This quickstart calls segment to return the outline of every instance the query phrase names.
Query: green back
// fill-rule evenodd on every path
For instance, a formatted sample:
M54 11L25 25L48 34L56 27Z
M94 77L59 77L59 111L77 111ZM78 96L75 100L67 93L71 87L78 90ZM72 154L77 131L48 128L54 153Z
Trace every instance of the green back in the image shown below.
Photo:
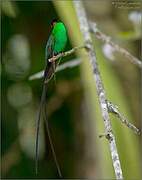
M62 52L64 49L67 42L67 31L63 23L61 22L57 22L54 26L53 31L52 29L52 33L54 40L53 51L55 54L58 53Z

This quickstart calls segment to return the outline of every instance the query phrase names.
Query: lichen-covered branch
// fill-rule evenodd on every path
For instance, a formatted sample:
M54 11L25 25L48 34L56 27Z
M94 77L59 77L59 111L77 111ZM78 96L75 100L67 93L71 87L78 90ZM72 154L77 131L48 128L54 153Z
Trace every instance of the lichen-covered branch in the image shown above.
M114 169L115 173L116 179L123 179L122 171L118 153L117 150L114 134L113 134L110 120L107 105L107 101L106 97L105 92L98 67L93 45L92 40L90 35L90 31L88 22L85 11L83 6L82 1L79 1L73 0L78 19L80 25L80 29L82 33L84 40L84 44L87 45L88 49L88 54L90 62L91 63L94 76L94 79L96 84L97 92L99 99L100 106L105 127L106 135L108 136L106 136L109 142L111 155Z
M124 56L132 63L136 65L140 68L142 68L142 61L141 61L130 53L125 49L121 47L117 44L112 41L110 36L107 35L100 31L97 26L96 23L90 21L89 23L90 27L90 30L93 34L94 32L95 37L96 37L106 43L110 44L114 49L116 51Z
M81 60L79 59L75 59L70 61L69 61L62 64L58 66L57 67L55 72L58 72L67 68L72 68L78 66L81 62ZM44 74L44 70L43 70L39 72L34 74L29 77L29 80L33 80L42 78Z
M139 136L141 134L140 130L137 128L131 123L119 112L118 107L110 102L107 103L108 107L108 111L114 114L119 118L121 122L127 126L129 128L134 131L134 133L138 134Z

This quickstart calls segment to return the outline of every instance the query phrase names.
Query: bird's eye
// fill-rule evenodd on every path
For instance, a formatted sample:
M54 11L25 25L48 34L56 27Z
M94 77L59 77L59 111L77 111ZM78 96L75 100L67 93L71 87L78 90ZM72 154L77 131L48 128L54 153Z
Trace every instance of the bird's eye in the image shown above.
M53 26L57 23L57 19L53 19L51 23L51 27L55 27Z
M51 27L54 27L56 23L57 22L52 22L51 25Z

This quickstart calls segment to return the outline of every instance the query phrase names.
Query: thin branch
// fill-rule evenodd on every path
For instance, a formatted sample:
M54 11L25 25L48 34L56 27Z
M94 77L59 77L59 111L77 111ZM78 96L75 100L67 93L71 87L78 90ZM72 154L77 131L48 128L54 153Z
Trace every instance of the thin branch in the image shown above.
M69 61L58 66L56 70L56 72L58 72L67 68L72 68L78 66L80 63L81 65L81 60L79 59L75 59L70 61Z
M131 123L119 112L118 107L110 102L106 103L108 104L108 111L114 114L118 117L120 121L133 131L135 132L133 133L140 135L141 133L139 129L137 128Z
M78 19L80 25L80 29L81 31L86 45L88 45L88 54L90 61L91 65L92 63L92 68L94 76L94 79L96 84L97 92L99 99L102 116L104 121L105 129L107 135L106 138L107 138L109 142L111 155L114 169L115 173L116 179L123 179L123 177L120 163L119 156L117 150L114 134L113 134L110 120L107 106L107 102L105 92L98 67L96 57L94 50L93 43L90 34L90 30L88 22L85 11L83 6L82 1L79 1L73 0Z
M67 56L72 54L77 50L84 48L86 48L86 46L84 45L76 47L75 47L68 51L64 52L61 53L56 56L51 57L53 58L48 59L49 62L53 62L59 59L59 58Z
M67 68L72 68L78 66L81 62L81 60L79 59L76 59L69 61L62 64L58 66L57 65L56 72L58 72ZM29 80L33 80L42 78L44 74L44 70L42 71L41 71L30 76L29 79Z
M52 57L53 58L48 59L49 62L53 62L57 60L62 57L68 56L72 54L77 50L84 48L86 48L86 46L84 45L76 47L75 47L68 51L64 52L61 53L57 55ZM80 60L75 60L75 61L64 63L64 64L59 66L56 68L56 72L60 71L66 68L71 68L80 64ZM32 80L42 78L44 74L44 70L39 72L35 74L34 74L29 77L29 80Z
M110 36L107 35L100 31L97 27L96 23L90 21L89 26L90 24L90 31L99 39L106 43L110 44L114 49L114 50L118 52L124 56L132 63L136 65L140 68L142 68L142 64L141 60L140 60L134 56L125 49L121 47L117 44L112 41Z
M44 70L43 70L39 72L34 74L29 77L29 80L33 80L42 78L44 75Z

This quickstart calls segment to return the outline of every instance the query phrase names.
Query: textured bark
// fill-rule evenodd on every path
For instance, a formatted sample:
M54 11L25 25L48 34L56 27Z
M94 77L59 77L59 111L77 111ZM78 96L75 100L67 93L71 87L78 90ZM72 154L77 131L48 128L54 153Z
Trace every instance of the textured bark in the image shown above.
M110 149L112 160L113 165L115 173L116 179L123 179L122 171L118 153L117 150L114 134L113 134L109 116L107 105L107 101L106 97L105 92L98 67L96 57L93 46L92 41L89 30L89 26L84 8L82 2L83 1L78 1L74 0L74 4L79 22L81 31L84 39L84 44L86 44L88 48L88 54L92 68L93 73L97 91L98 96L101 110L103 121L104 121L106 138L107 138L110 146Z

